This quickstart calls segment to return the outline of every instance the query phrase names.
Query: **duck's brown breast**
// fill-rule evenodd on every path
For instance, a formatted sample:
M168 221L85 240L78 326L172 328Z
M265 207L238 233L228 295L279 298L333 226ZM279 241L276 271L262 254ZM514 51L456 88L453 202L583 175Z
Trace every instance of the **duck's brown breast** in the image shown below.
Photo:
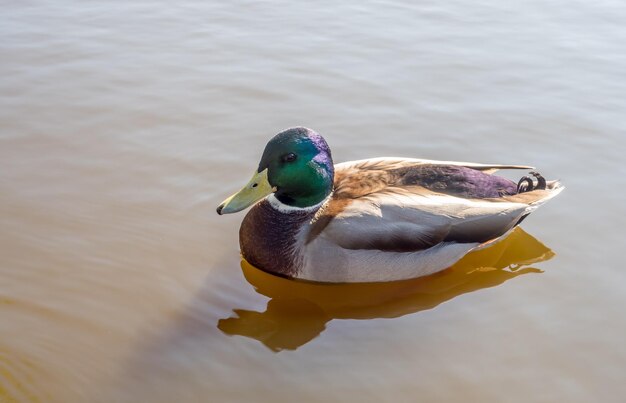
M297 240L302 227L312 219L314 212L298 211L286 213L278 211L268 201L264 200L252 207L245 217L241 225L239 233L241 253L248 262L259 269L283 276L292 277L296 276L302 263L298 253Z

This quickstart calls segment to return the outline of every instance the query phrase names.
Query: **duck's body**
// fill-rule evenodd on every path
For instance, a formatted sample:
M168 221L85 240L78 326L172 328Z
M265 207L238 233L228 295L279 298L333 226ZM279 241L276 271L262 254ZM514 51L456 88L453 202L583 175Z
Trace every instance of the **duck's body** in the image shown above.
M560 192L564 188L556 181L544 183L540 175L536 190L528 178L526 191L510 180L491 174L499 169L526 169L531 167L511 165L490 165L458 162L392 158L380 158L343 163L332 166L330 151L321 137L308 129L296 128L279 134L267 146L283 148L277 153L280 157L305 154L300 144L301 153L284 153L290 141L313 138L314 148L319 151L308 161L301 161L303 169L312 169L310 174L319 182L331 180L325 186L329 190L306 193L303 189L282 185L278 177L273 184L271 174L260 164L257 177L264 172L270 183L264 186L270 195L255 205L245 217L240 230L240 244L243 257L256 267L283 276L323 282L374 282L400 280L431 274L449 267L471 250L506 233L540 205ZM269 170L288 169L295 159L267 165ZM260 187L256 176L242 192L248 192ZM217 210L221 213L235 203L231 197ZM306 204L298 203L298 198L307 200ZM264 159L271 159L266 148ZM230 210L238 211L241 206L237 205Z

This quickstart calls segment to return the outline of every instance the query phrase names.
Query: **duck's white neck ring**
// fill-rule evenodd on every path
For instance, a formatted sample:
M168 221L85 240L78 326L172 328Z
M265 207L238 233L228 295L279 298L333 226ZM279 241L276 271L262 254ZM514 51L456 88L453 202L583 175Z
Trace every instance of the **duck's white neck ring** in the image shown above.
M270 204L273 208L283 213L287 213L310 212L318 210L332 195L332 193L320 202L312 206L304 207L297 207L288 205L283 203L277 199L274 193L271 193L266 199Z

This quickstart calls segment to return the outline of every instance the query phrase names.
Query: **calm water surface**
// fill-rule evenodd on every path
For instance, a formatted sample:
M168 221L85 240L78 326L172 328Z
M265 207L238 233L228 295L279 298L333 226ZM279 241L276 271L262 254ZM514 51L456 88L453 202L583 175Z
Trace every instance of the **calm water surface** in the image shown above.
M619 402L626 396L626 315L626 271L623 266L626 129L626 6L620 1L545 1L411 2L391 1L297 4L290 2L162 2L147 0L113 3L60 1L5 1L0 24L0 402L57 402L336 401ZM430 278L387 286L324 287L272 278L239 261L238 228L243 215L216 216L215 205L247 181L268 139L276 132L294 125L307 125L326 136L337 162L384 155L536 165L548 177L562 179L568 189L524 222L523 229L485 253L471 255L450 270Z

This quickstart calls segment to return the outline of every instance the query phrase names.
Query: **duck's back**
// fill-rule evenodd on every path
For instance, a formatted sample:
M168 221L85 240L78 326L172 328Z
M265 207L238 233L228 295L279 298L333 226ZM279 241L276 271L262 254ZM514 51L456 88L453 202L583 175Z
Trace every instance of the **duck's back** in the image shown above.
M336 165L335 192L307 229L306 244L302 247L303 263L297 276L311 280L338 282L387 281L411 278L434 273L450 266L476 246L505 234L543 201L555 195L561 188L554 181L547 190L538 190L518 195L516 184L504 178L487 173L503 168L530 168L519 166L508 166L401 159L377 159L360 161Z

